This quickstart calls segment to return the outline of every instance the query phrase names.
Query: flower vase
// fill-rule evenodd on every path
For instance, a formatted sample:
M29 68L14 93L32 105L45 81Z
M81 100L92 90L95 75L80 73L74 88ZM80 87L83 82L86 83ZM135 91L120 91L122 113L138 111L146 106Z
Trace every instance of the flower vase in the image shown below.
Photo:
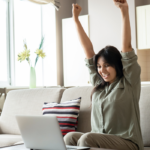
M35 68L31 66L30 69L30 89L35 88L36 88L36 73Z

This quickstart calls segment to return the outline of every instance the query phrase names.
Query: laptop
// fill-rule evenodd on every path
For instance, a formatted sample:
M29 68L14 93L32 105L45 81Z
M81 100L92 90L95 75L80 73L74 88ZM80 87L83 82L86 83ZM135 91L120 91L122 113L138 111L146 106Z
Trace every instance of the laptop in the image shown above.
M85 149L90 149L90 147L85 147L73 146L65 145L63 138L62 133L60 129L58 121L56 117L57 116L18 116L17 114L16 118L24 143L26 147L26 148L38 150L66 150Z

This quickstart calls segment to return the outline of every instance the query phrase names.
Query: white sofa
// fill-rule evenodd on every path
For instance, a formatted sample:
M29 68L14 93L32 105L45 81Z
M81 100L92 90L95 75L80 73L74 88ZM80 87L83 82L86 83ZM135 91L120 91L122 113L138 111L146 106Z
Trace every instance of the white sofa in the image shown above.
M10 91L7 95L7 96L0 119L0 147L12 145L17 142L21 141L22 139L17 124L15 117L15 115L42 115L42 107L44 102L61 102L73 99L80 97L82 97L79 118L77 131L82 132L88 132L91 130L90 121L91 110L90 103L91 105L90 96L91 92L93 88L92 86L88 86L84 87L76 87L67 89L61 88L45 88L41 89L25 90L20 90ZM144 150L150 150L150 86L146 86L141 88L140 108L141 120L141 124L143 139L144 144L145 148Z

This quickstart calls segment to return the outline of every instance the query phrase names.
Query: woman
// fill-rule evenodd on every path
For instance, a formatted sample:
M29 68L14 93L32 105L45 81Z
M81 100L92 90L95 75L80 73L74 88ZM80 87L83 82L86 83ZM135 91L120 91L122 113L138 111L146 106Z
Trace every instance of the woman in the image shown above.
M79 37L81 43L85 52L86 56L85 62L87 67L88 67L92 84L95 87L92 93L92 102L91 123L92 131L89 133L71 132L67 134L64 138L66 145L73 145L93 147L105 148L121 150L143 150L143 145L140 125L139 102L141 86L140 75L141 71L140 67L137 62L137 57L131 45L131 34L130 23L129 18L128 5L126 0L114 0L114 4L120 9L122 16L122 45L121 54L114 46L107 46L101 50L98 54L95 54L92 44L90 40L84 31L79 21L78 17L81 11L81 7L77 4L73 4L73 17Z

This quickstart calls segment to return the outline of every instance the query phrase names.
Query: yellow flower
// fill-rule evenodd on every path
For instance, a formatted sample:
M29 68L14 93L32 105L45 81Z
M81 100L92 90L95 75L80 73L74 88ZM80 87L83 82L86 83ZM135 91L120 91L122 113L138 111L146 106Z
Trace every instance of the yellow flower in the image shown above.
M44 52L42 51L44 50L38 49L37 49L35 53L38 55L39 55Z
M28 49L25 50L22 52L18 54L18 61L22 61L28 58L29 58L30 54L30 50L26 50Z
M21 59L22 61L29 57L30 55L30 50L26 50L28 49L24 50L21 54Z
M44 50L38 49L37 49L35 53L40 57L43 58L46 56L44 52L42 51Z
M46 53L42 53L39 55L41 58L45 58L46 55L44 54Z

